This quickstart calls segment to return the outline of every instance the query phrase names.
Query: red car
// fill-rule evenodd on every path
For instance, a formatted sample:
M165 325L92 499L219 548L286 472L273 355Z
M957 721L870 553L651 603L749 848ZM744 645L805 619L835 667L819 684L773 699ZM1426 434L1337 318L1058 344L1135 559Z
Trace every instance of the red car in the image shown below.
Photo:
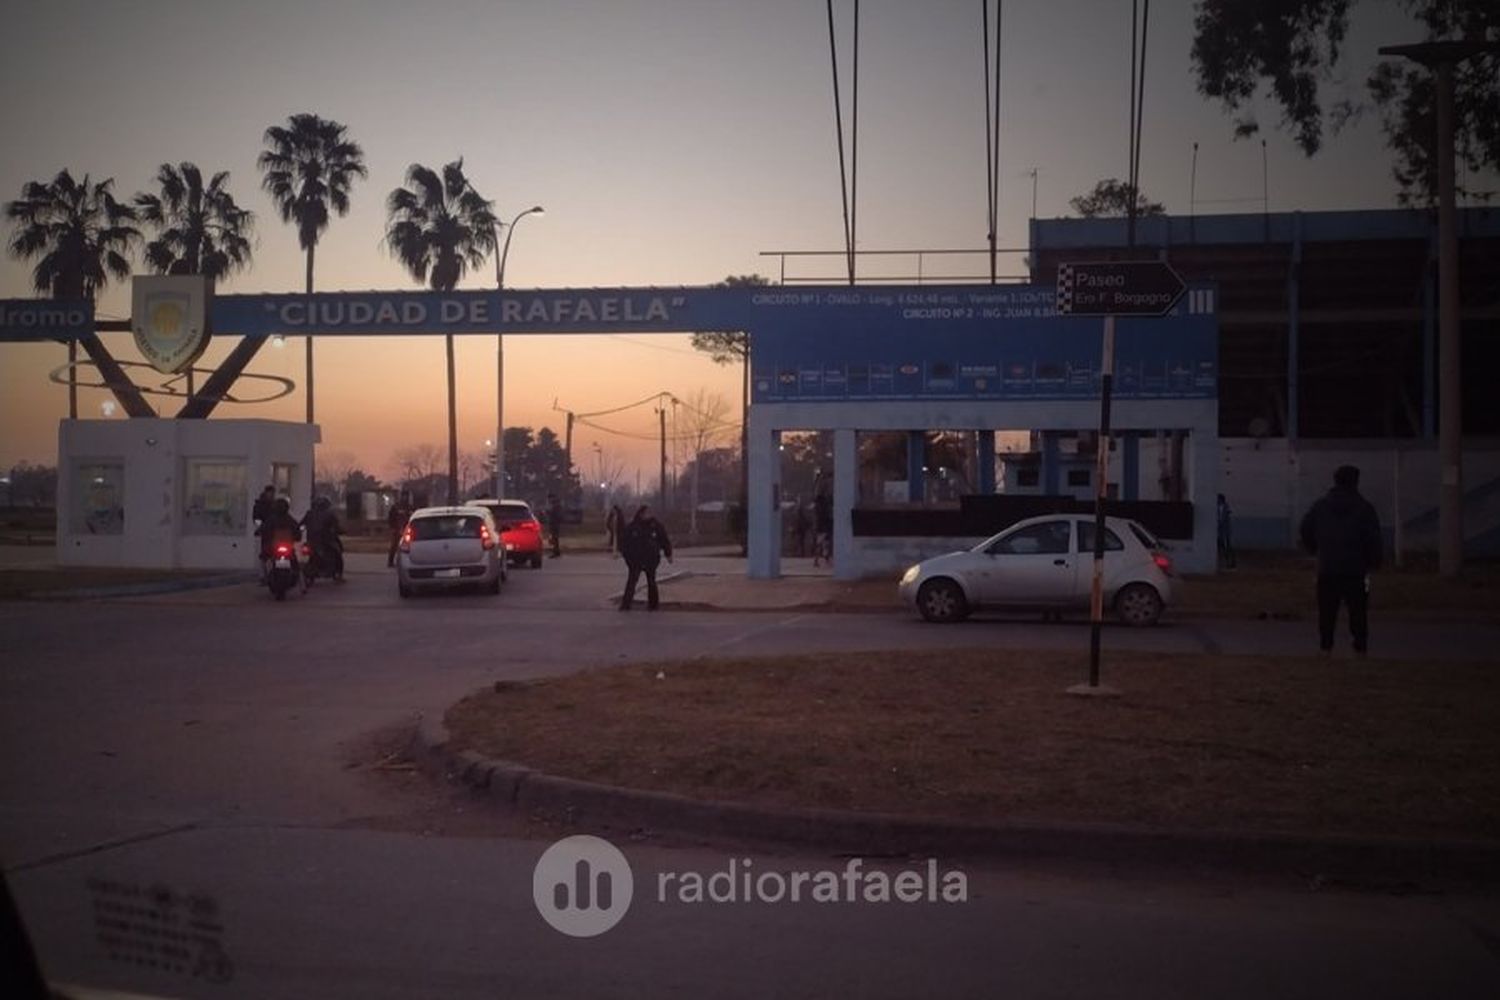
M489 510L500 530L503 545L510 562L515 563L527 562L534 569L540 569L543 564L544 533L540 522L526 502L519 500L482 499L474 501L469 506L478 506Z

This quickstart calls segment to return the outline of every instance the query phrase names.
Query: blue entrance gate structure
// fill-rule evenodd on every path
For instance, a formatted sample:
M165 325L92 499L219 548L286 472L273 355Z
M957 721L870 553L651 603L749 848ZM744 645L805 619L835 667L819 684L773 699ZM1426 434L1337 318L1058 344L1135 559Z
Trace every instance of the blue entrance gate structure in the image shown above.
M1052 286L863 286L635 287L571 289L215 295L210 324L216 336L240 335L242 342L184 406L178 417L207 417L263 343L277 335L368 336L430 334L566 334L746 331L751 335L752 395L749 433L749 573L759 578L780 575L777 438L782 430L831 430L835 438L834 492L836 576L853 577L886 567L856 557L850 517L857 495L855 434L861 430L1015 429L1090 430L1097 417L1099 355L1098 320L1056 315ZM1194 541L1178 560L1187 569L1212 567L1217 435L1217 325L1213 288L1198 285L1164 318L1119 320L1116 368L1116 425L1123 431L1183 430L1191 434ZM81 336L85 324L32 322L0 325L0 341L67 340Z

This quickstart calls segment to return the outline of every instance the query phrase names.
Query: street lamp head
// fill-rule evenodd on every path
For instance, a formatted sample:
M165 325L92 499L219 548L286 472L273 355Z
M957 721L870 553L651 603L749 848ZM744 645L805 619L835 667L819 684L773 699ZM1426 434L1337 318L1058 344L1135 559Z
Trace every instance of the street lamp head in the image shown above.
M536 205L529 210L529 214L541 215L545 214L545 210L541 205Z

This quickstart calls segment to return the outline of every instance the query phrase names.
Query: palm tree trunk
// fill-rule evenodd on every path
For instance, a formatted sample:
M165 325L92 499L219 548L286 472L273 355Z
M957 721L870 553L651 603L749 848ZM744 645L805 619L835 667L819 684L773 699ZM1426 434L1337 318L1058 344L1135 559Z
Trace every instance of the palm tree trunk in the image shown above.
M305 339L306 422L310 424L314 422L314 351L312 334L310 330ZM315 247L310 245L307 249L305 287L306 294L310 297L313 291L314 257Z
M456 403L454 342L453 334L445 335L447 390L448 442L448 488L450 505L456 505L460 503L457 474L457 450Z

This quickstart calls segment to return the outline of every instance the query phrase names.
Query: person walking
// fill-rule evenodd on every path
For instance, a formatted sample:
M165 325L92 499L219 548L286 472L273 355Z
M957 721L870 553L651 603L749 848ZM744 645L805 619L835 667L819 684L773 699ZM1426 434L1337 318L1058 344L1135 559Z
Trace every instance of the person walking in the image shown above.
M1368 648L1368 605L1370 584L1369 573L1381 566L1382 539L1378 516L1373 506L1358 491L1360 473L1357 467L1344 464L1334 473L1334 486L1309 509L1299 525L1302 546L1317 557L1317 596L1320 650L1326 655L1331 653L1340 605L1347 605L1353 648L1357 655L1366 655Z
M813 566L819 566L820 560L831 565L832 555L833 512L831 495L824 489L818 492L814 501L814 543Z
M560 501L555 493L548 493L547 498L547 525L551 535L551 549L550 558L558 558L561 554L560 541L562 518L562 509Z
M808 535L811 527L811 523L806 504L801 497L797 497L792 527L794 551L797 557L806 557Z
M607 533L607 548L613 558L620 550L621 537L625 524L623 512L619 505L615 504L611 506L606 518L605 526Z
M1217 527L1217 549L1221 568L1236 569L1237 562L1232 539L1232 511L1224 494L1218 493L1216 505Z
M656 575L661 558L664 554L668 562L672 563L672 546L664 526L650 514L649 505L642 504L622 533L621 546L628 570L627 582L621 596L620 611L630 611L640 575L645 574L647 585L647 610L656 610L659 605L659 592Z
M403 533L412 513L410 494L403 492L392 506L388 513L387 520L390 537L388 556L388 568L393 567Z

